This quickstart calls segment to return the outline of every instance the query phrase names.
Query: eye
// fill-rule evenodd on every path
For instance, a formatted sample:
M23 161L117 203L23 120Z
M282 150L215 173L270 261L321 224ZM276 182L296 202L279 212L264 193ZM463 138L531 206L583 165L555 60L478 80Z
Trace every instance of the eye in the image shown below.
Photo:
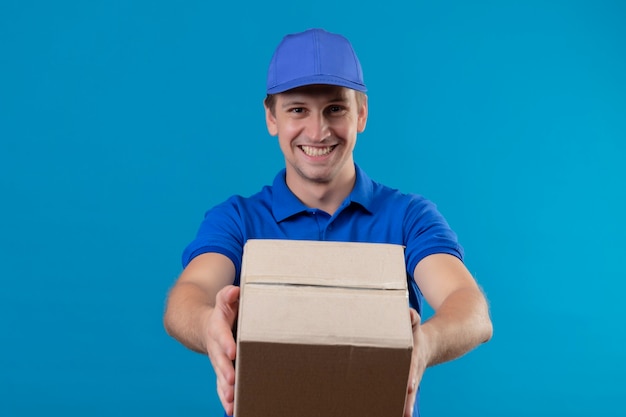
M304 112L304 108L300 107L293 107L295 108L291 108L287 111L290 113L295 113L297 114L302 113Z
M327 108L327 112L331 115L341 115L345 113L346 112L346 108L344 106L338 105L331 105Z

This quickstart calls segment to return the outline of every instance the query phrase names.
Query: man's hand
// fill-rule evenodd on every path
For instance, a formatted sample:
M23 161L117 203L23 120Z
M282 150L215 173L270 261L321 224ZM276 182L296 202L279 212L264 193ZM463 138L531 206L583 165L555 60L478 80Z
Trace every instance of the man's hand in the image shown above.
M426 361L422 358L424 357L423 352L420 351L420 342L422 341L423 335L421 328L421 319L417 311L411 308L410 312L413 335L413 350L407 390L407 396L405 404L404 417L412 417L417 391L426 366Z
M234 395L235 371L233 362L236 356L236 344L232 330L237 318L240 292L239 287L230 285L225 287L217 293L215 306L208 318L206 324L206 349L217 377L217 392L224 409L228 415L232 416L234 411Z
M198 255L190 261L169 293L164 316L164 325L167 332L191 350L209 356L217 378L217 391L225 410L232 416L234 404L234 385L235 375L233 362L236 355L236 344L233 334L233 327L237 319L240 289L232 285L235 280L236 269L232 261L225 255L210 252Z
M417 391L424 372L427 367L455 359L490 339L493 331L486 299L472 276L460 259L448 254L434 254L426 257L419 262L414 271L415 280L426 300L435 312L424 324L415 310L410 310L414 342L411 368L404 417L411 417Z

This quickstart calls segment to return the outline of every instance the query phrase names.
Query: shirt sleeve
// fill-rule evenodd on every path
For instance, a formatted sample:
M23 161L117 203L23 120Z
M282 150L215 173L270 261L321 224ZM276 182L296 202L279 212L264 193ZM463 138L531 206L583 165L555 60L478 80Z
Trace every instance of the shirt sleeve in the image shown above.
M200 254L212 252L223 254L229 258L233 263L236 269L236 277L239 277L242 257L244 240L242 230L242 224L239 206L235 197L231 197L230 199L212 208L206 212L204 218L194 239L184 250L182 256L182 262L183 268L187 266L192 259Z
M406 242L406 252L407 270L412 274L415 268L420 261L427 256L438 253L446 253L457 257L463 261L463 249L458 242L457 236L451 228L443 216L437 209L434 203L420 196L413 196L405 213L403 230L405 231L404 241Z

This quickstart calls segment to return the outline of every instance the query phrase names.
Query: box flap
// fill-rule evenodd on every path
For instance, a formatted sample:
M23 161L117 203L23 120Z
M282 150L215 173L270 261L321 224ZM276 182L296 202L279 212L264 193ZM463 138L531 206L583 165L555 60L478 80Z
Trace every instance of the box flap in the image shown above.
M245 244L241 275L242 283L257 283L344 287L349 288L407 289L404 257L404 249L401 245L370 243L288 240L250 239Z

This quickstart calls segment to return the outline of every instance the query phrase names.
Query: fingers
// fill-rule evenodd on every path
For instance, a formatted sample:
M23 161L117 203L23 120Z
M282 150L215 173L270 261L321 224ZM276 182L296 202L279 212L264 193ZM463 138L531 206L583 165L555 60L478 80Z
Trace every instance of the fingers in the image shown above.
M404 417L412 417L413 415L413 410L416 397L416 395L415 390L414 392L407 395L407 398L405 404Z
M235 372L232 360L223 353L213 353L211 358L217 379L216 381L217 385L217 390L218 396L224 408L228 415L232 415L232 410L234 402L234 392Z
M410 311L411 324L412 326L414 337L414 342L412 359L410 368L408 385L407 387L407 391L409 394L414 393L417 389L417 357L419 342L418 340L419 328L421 320L420 316L415 309L411 308Z
M207 350L217 378L217 388L218 396L224 409L228 415L232 415L234 408L234 394L235 372L233 362L236 356L236 344L232 330L238 313L239 297L240 292L238 287L232 286L228 286L223 289L217 294L215 307L211 316L208 331Z
M217 390L218 396L223 407L227 415L232 416L234 412L234 386L224 386L219 384L219 379L217 385Z
M238 304L239 298L240 288L236 286L232 285L228 285L218 292L218 297L220 297L228 304Z
M417 389L417 365L415 360L414 358L411 362L409 374L409 378L407 384L407 392L409 395L414 393Z
M234 393L235 371L233 363L234 355L232 360L227 353L231 344L228 340L214 339L209 345L208 349L209 357L216 375L217 394L224 409L228 415L232 415L233 411L234 397ZM230 337L233 346L234 344L233 337L231 332ZM226 336L222 339L228 339Z
M409 376L409 382L407 388L407 396L405 404L404 417L411 417L413 414L413 409L415 401L418 383L417 382L415 361L412 361Z
M221 290L216 297L216 304L208 319L206 331L208 336L207 345L207 350L210 354L211 351L216 349L220 352L224 352L231 361L234 360L236 352L236 345L233 334L233 328L238 314L239 294L239 287L229 286Z
M409 379L407 385L407 396L405 404L404 417L412 417L418 384L418 375L417 350L419 345L418 341L419 329L421 318L415 309L411 308L410 311L410 316L412 328L414 336L414 350L410 368Z
M409 394L414 393L417 389L417 380L415 376L414 368L412 365L409 381L407 387L407 391Z
M417 361L419 345L419 328L421 320L420 316L415 309L411 308L410 311L411 322L414 338L414 342L412 358L410 369L407 391L409 394L414 393L417 389L418 382L417 378L418 366Z
M219 382L223 385L234 385L235 379L235 372L233 362L233 360L226 355L222 349L216 348L211 351L210 355L209 355L214 369Z
M415 309L411 308L410 307L410 312L411 324L414 330L419 325L421 321L421 317L420 316Z
M219 291L216 297L216 304L215 309L221 313L231 329L235 322L238 313L240 288L235 286L230 285Z

